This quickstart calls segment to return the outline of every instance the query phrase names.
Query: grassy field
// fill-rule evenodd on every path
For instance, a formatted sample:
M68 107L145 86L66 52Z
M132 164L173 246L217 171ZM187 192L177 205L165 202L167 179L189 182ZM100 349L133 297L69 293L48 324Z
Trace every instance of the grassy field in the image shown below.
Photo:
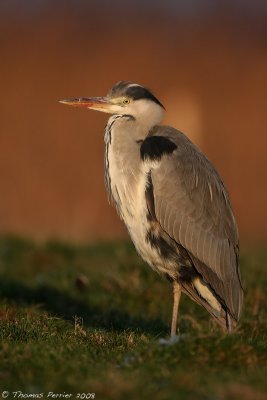
M24 395L30 393L43 394L43 398L53 398L49 392L71 394L73 399L83 392L89 399L95 392L95 399L193 399L224 399L261 400L267 397L267 251L259 251L242 254L241 260L245 289L245 305L241 322L235 335L225 335L210 319L206 312L184 296L181 305L180 327L181 339L176 345L166 346L159 344L159 338L168 337L172 302L170 284L149 269L137 256L131 244L123 242L90 246L73 246L55 242L39 245L17 238L0 238L0 390L9 392L9 398L21 398L11 392L20 390Z

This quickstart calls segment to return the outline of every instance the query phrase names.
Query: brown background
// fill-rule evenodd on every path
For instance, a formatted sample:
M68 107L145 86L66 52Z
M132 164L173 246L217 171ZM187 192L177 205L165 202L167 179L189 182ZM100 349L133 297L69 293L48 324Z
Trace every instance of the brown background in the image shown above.
M172 125L187 133L206 153L220 172L229 190L243 240L265 240L267 233L267 119L266 115L267 95L267 21L265 9L240 7L233 2L222 2L220 7L188 10L180 9L153 7L130 2L101 2L101 9L93 2L57 2L57 8L53 3L43 2L41 8L19 7L14 0L12 8L0 6L0 43L1 49L0 72L1 81L0 114L0 232L21 234L38 239L57 237L65 240L88 241L122 236L126 233L114 210L108 204L103 182L103 131L108 116L91 111L72 109L58 104L57 99L78 96L104 95L117 80L131 80L150 87L167 109L164 123Z

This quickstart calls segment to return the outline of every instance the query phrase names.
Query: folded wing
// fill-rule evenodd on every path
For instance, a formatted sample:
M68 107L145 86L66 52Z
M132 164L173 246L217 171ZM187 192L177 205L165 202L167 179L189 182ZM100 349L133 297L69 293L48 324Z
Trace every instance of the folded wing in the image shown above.
M161 126L156 126L141 146L141 154L146 163L151 163L151 180L153 188L155 215L163 230L173 239L187 250L197 271L201 274L204 280L213 290L235 320L239 319L242 303L242 291L238 261L238 232L227 192L222 181L213 166L207 159L186 136L172 128ZM160 141L166 145L166 152L152 161L146 150Z

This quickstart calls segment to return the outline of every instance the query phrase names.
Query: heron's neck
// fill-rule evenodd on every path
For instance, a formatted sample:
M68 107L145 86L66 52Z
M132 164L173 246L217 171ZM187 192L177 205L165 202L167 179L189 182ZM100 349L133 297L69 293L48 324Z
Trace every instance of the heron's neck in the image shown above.
M126 108L126 112L134 117L136 122L144 131L148 131L155 125L159 124L163 118L164 110L162 106L153 101L146 99L142 99L135 101L131 102L129 106Z
M129 115L113 115L108 121L107 125L106 130L111 139L113 138L121 143L130 142L135 142L139 140L143 140L148 134L153 125L152 126L142 123L142 121L137 120L133 117Z

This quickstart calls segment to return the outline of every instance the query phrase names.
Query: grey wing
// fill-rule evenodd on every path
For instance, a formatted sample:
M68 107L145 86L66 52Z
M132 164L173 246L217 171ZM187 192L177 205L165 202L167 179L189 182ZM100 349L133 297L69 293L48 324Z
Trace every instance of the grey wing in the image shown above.
M206 158L186 136L172 128L157 126L150 136L163 136L175 144L176 149L170 154L166 154L158 161L158 165L151 169L151 178L153 189L155 213L156 217L164 231L173 239L187 250L197 270L225 305L234 319L238 320L242 304L242 291L238 261L238 232L227 192L218 174L212 165Z

